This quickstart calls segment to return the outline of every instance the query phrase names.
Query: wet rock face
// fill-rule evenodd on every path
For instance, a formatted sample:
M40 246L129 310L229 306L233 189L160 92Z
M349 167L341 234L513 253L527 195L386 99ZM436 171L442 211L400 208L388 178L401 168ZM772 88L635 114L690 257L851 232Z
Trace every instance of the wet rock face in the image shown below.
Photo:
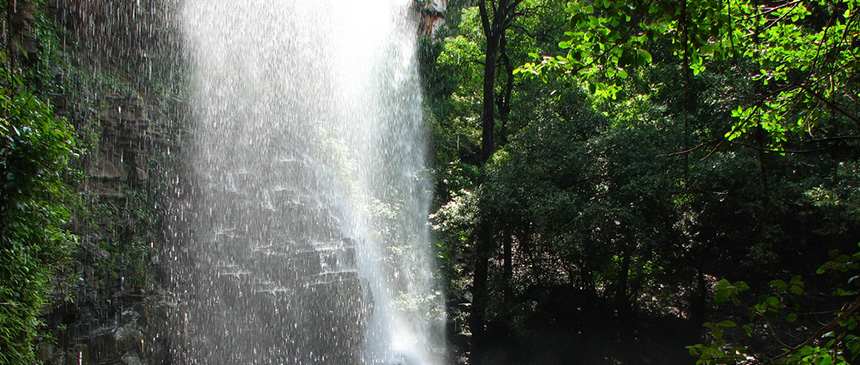
M360 280L356 265L356 240L342 236L341 223L344 217L337 203L339 198L321 187L328 174L324 164L301 151L302 142L288 143L280 155L259 146L231 146L237 150L224 153L223 148L204 154L202 165L212 168L199 171L200 190L196 196L194 211L200 212L192 224L194 238L185 242L189 251L185 263L175 268L183 280L179 283L189 294L184 299L185 334L178 340L185 344L179 362L228 363L315 363L354 364L363 362L369 290ZM257 153L247 153L258 148L264 156L273 156L272 161L261 162Z
M42 344L39 349L37 360L55 364L169 364L171 360L170 342L160 331L160 324L166 323L176 309L176 303L167 301L156 296L150 296L118 314L111 320L99 325L82 321L78 318L72 318L68 323L59 347L49 344ZM57 308L50 312L54 315L76 315L76 313L62 313L62 308Z
M36 35L35 12L36 10L33 4L28 0L19 0L15 1L7 1L7 9L9 28L9 40L10 44L7 45L13 67L26 67L32 65L36 62L38 55L38 45Z
M149 118L149 108L142 99L129 95L122 97L104 98L107 106L96 114L95 123L98 127L94 131L101 136L97 150L89 153L86 171L88 177L87 188L103 196L124 197L122 185L142 185L149 179L150 168L147 164L154 150L170 146L168 134L163 127Z
M156 206L163 206L173 167L166 162L168 151L180 152L182 104L171 89L174 76L165 69L181 69L175 44L167 33L171 32L160 8L167 0L116 1L110 0L50 0L40 3L38 10L54 21L59 31L62 64L54 65L56 82L63 87L52 101L58 114L67 118L77 129L82 156L73 163L86 175L78 188L86 208L75 212L73 232L80 237L80 244L74 248L73 261L64 266L53 304L43 312L57 345L43 345L39 358L50 364L80 364L169 363L171 356L163 325L168 322L168 314L177 310L165 280L157 281L159 249L165 246Z
M84 141L83 170L90 176L84 189L108 196L123 196L120 185L143 185L155 174L161 173L165 166L150 166L149 162L155 157L180 148L181 124L185 112L181 109L182 101L177 99L175 88L179 87L183 65L176 30L169 20L168 12L177 0L147 0L125 1L99 0L50 0L45 8L63 30L61 37L67 63L58 78L62 79L66 93L54 103L63 107L57 111L73 123Z
M167 11L175 0L145 0L127 1L93 0L50 0L44 7L44 11L52 17L61 29L62 51L67 62L57 76L64 86L63 93L54 102L58 113L68 118L76 128L86 150L80 162L81 168L88 176L83 190L94 193L98 196L122 197L127 195L122 186L140 187L139 192L147 193L144 186L152 176L162 173L166 166L149 166L154 158L180 149L181 123L185 113L175 95L181 77L182 67L176 30L169 21Z

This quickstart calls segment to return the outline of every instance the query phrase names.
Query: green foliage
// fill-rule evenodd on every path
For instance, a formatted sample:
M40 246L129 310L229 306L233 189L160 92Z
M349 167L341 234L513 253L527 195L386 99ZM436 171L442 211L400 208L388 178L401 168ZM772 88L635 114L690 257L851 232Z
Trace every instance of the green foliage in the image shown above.
M24 91L20 79L7 73L0 89L0 182L0 288L0 363L28 363L33 361L32 341L37 334L39 323L38 314L50 289L49 282L53 271L66 256L66 250L77 238L64 229L69 217L68 203L72 200L67 182L74 172L67 165L75 155L74 132L65 120L54 116L52 107Z
M736 323L727 320L716 323L707 322L703 325L711 331L712 342L706 345L700 344L692 345L687 347L691 355L697 358L696 364L734 364L743 362L746 358L745 353L746 347L739 347L727 346L727 341L723 338L724 330L730 328L736 327Z
M739 281L734 283L730 283L724 279L718 282L715 288L715 299L716 303L721 304L730 298L734 301L737 301L737 294L750 288L745 282Z
M745 313L731 321L712 320L708 326L709 342L691 348L703 363L752 361L762 343L734 341L748 332L756 339L780 346L765 330L772 328L780 337L812 322L806 308L821 280L802 280L817 267L811 258L831 249L851 247L860 233L858 160L855 125L847 110L856 115L856 63L846 42L855 41L858 19L848 2L822 3L801 1L761 4L699 0L678 2L609 0L561 2L525 1L505 36L512 63L522 65L514 82L510 99L497 97L496 152L482 169L476 161L480 139L481 67L483 43L475 7L465 9L458 27L442 43L430 71L441 72L445 89L428 109L436 132L439 210L433 218L448 259L456 260L458 287L469 291L470 261L484 221L491 221L490 302L487 318L509 323L528 317L529 313L511 314L511 308L539 311L549 287L571 288L599 300L615 300L616 309L631 309L645 315L681 315L697 325L708 320L712 307L730 301ZM830 96L813 103L812 87L830 74L837 74ZM835 347L818 341L802 351L812 358ZM497 96L504 91L509 75L502 73L495 82ZM854 341L845 337L833 346L848 349ZM824 68L825 60L833 59L841 66ZM840 36L817 42L823 32L833 35ZM707 284L712 277L719 281L714 289ZM852 257L838 255L845 265ZM513 260L513 274L504 265ZM707 300L712 288L716 301ZM821 48L817 56L807 50Z
M715 299L719 304L729 299L748 313L747 321L742 328L747 337L761 336L766 333L775 337L774 328L791 327L807 332L807 339L798 344L790 346L786 343L781 353L771 356L760 355L763 351L730 343L724 336L723 329L737 326L734 322L727 320L717 323L704 323L710 332L710 343L687 346L691 355L697 358L697 364L719 364L753 360L753 363L778 364L848 364L860 358L860 339L855 334L860 316L860 300L856 299L860 288L856 275L860 270L860 251L851 256L841 254L835 250L830 252L830 260L816 270L816 274L828 274L838 279L850 276L847 281L836 280L832 292L833 301L841 303L841 308L834 312L835 317L823 324L811 325L798 320L806 314L802 311L806 293L805 284L799 275L787 281L776 279L768 283L768 293L759 296L754 304L748 306L739 293L750 289L745 282L730 283L724 279L718 282L715 289ZM735 344L740 339L734 339Z
M860 18L857 14L857 1L783 1L765 4L743 0L717 2L709 0L684 1L682 7L672 2L628 0L584 1L570 1L565 10L569 15L569 29L558 47L565 53L558 55L531 54L535 61L526 63L516 71L548 79L551 75L564 74L598 97L614 99L623 86L620 80L627 78L633 69L654 63L653 53L669 43L673 52L694 75L699 75L712 65L731 59L748 61L756 65L756 71L739 75L757 88L757 96L737 95L745 101L732 112L736 124L724 136L732 141L759 126L771 134L777 146L786 141L788 133L816 135L848 127L856 130L860 125L855 106L857 89L853 73L858 64L857 42L860 38Z
M645 31L646 25L638 22L639 14L634 14L636 5L610 1L598 1L594 2L569 2L564 9L569 15L569 31L565 32L565 40L558 43L558 47L567 52L563 55L551 56L542 56L536 53L529 53L539 63L531 62L514 71L518 73L523 72L539 76L547 81L547 71L553 70L570 74L584 82L584 86L592 93L600 97L616 98L616 94L620 89L618 81L628 77L628 73L633 67L646 65L652 62L652 54L643 47L649 39ZM665 26L651 26L658 31L666 31ZM653 38L654 29L650 29Z

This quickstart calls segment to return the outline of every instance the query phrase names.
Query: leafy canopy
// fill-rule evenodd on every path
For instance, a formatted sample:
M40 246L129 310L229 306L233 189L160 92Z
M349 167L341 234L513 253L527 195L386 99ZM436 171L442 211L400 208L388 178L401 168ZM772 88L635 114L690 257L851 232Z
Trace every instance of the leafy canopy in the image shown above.
M758 73L736 75L747 79L759 91L754 95L731 95L743 101L732 113L737 122L725 136L731 140L739 137L754 127L763 127L777 142L785 141L789 132L804 133L815 136L817 126L824 132L840 132L846 127L855 133L860 127L856 109L858 94L855 72L860 54L860 18L857 14L857 0L798 0L761 3L747 0L687 0L683 1L635 0L579 0L569 2L565 9L569 16L569 28L559 46L563 53L556 55L531 54L535 60L520 67L517 72L544 78L561 74L574 79L597 96L614 99L621 88L621 82L637 67L646 66L654 62L653 53L669 46L672 52L694 76L706 71L709 64L730 60L757 65Z

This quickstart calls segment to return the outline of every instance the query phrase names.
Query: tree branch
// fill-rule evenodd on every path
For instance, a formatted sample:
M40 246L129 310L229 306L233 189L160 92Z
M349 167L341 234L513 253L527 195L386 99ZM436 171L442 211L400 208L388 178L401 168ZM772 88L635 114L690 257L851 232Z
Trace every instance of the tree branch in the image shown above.
M851 141L860 141L860 136L838 136L807 141L805 143L835 143L832 145L816 149L804 150L793 150L787 149L781 150L765 148L751 144L723 139L712 141L704 142L694 147L684 150L663 154L656 155L659 157L672 157L689 154L705 147L714 146L714 151L712 151L705 157L701 160L704 160L711 156L721 145L727 142L736 145L770 153L801 154L808 154L824 152L837 147L839 143Z
M812 336L802 343L790 349L775 357L769 359L764 362L766 364L774 364L798 352L804 347L809 345L817 340L831 329L850 316L860 308L860 298L858 298L846 311L820 329Z
M688 154L707 146L722 143L717 141L711 141L705 142L700 144L696 146L685 150L664 154L658 155L658 157L673 157Z
M781 150L766 148L747 143L732 141L728 141L731 143L736 145L741 146L768 153L793 154L809 154L825 152L834 148L837 146L836 144L829 146L817 149L805 150L795 150L785 149Z
M815 92L802 83L799 87L803 90L810 95L814 97L829 107L838 112L852 121L860 128L860 120L858 117L854 116L847 112L831 101Z
M516 6L517 8L522 1L523 0L514 0L514 1L510 3L505 12L507 17L512 17L516 8Z
M478 1L479 11L481 18L482 27L487 35L491 34L492 29L491 28L489 19L485 2L484 0Z

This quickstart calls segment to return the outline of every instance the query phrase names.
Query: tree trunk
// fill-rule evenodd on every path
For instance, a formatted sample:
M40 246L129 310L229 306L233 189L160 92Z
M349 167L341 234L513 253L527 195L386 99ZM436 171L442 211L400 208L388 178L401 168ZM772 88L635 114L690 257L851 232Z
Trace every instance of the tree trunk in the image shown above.
M523 0L507 0L489 1L489 9L486 0L478 1L482 27L488 43L485 54L482 109L482 142L480 163L483 167L495 151L494 133L495 125L495 80L501 42L514 14L514 9ZM485 199L481 198L479 203L480 221L477 231L474 270L473 301L470 316L470 328L472 332L472 348L470 356L470 364L479 365L483 363L487 340L486 335L486 315L488 296L489 259L494 251L493 241L494 237L492 213Z
M514 85L513 65L507 53L507 44L506 37L500 38L499 59L504 66L504 71L506 78L505 84L499 96L496 104L498 109L500 125L498 140L498 145L506 145L508 138L508 124L511 107L512 92Z
M695 288L691 294L689 312L690 312L689 317L690 323L693 328L699 329L706 320L707 318L707 303L709 291L707 285L704 273L700 267L696 269L696 279Z
M487 47L485 59L483 90L482 129L482 140L481 163L486 163L495 151L494 140L495 118L494 92L495 86L496 64L498 58L499 40L499 36L494 34L487 35Z

